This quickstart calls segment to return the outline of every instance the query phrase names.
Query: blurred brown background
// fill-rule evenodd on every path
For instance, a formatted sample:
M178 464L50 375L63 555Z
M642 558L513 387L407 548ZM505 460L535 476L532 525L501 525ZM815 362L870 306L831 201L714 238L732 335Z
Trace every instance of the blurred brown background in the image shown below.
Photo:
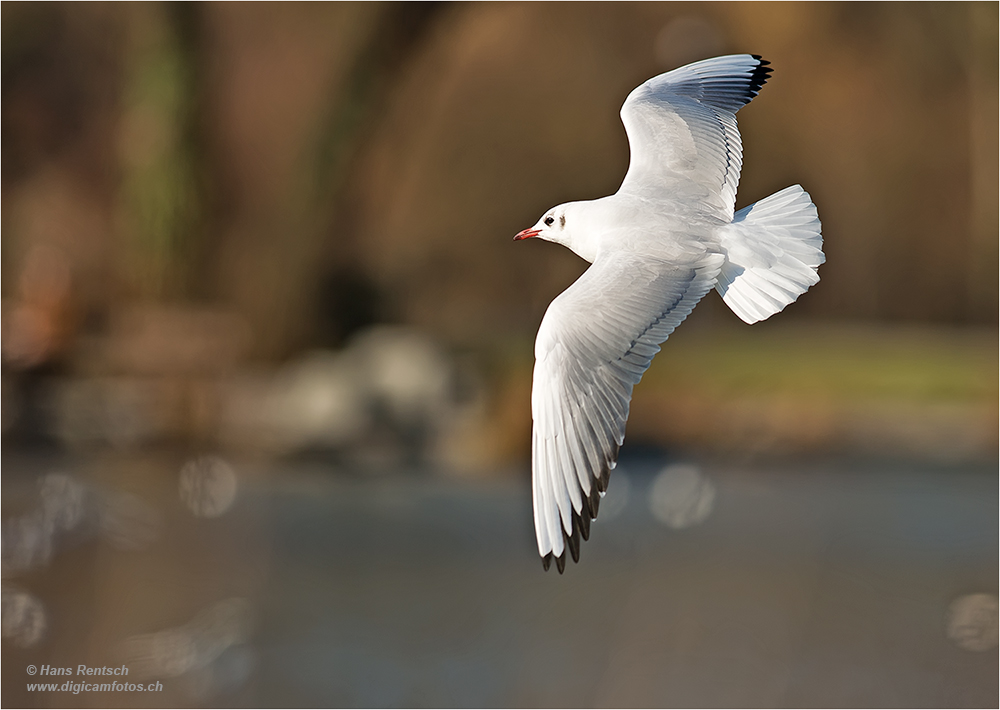
M9 374L48 365L69 376L114 376L178 402L148 405L165 424L148 423L149 438L217 438L229 397L218 390L221 380L250 366L273 367L310 349L338 347L375 322L409 326L466 361L466 385L482 395L494 440L474 445L476 462L514 461L524 456L531 339L545 307L585 266L565 250L538 244L512 245L508 237L555 203L613 193L627 167L628 147L617 113L628 90L656 73L711 54L746 51L764 54L776 69L761 99L740 114L746 152L740 206L797 181L811 192L823 220L827 260L820 285L752 335L711 295L684 329L704 327L770 343L768 328L824 327L843 352L835 358L874 357L868 337L882 338L898 359L928 347L948 350L897 392L898 398L929 398L920 378L955 378L953 356L987 363L964 363L967 384L951 398L984 400L995 410L997 293L997 8L990 3L848 4L198 4L76 5L9 3L3 8L3 240L4 368ZM31 422L39 396L5 386L4 429L48 436L74 415L55 393ZM668 431L658 438L682 445L697 432ZM815 362L814 382L831 378L829 363ZM891 355L853 369L893 367ZM795 360L781 343L767 360ZM764 365L760 389L774 390ZM830 381L834 397L851 385ZM969 446L994 449L993 437Z
M179 678L155 704L444 705L897 705L996 702L995 650L971 664L962 653L996 648L995 470L998 440L998 7L996 3L2 3L2 280L5 705L138 704L135 696L9 695L26 662L131 662L150 678ZM757 566L704 552L769 527L735 521L726 537L671 550L663 567L635 563L660 556L641 515L633 528L605 528L582 597L549 590L533 568L527 487L532 339L545 308L586 266L565 248L510 239L555 203L613 193L628 166L628 144L617 113L628 91L653 75L701 58L738 51L762 54L775 70L759 98L739 113L745 156L738 208L799 182L819 206L827 257L818 285L769 322L747 328L711 293L667 343L635 394L627 441L641 458L706 461L725 498L760 503L749 479L807 488L767 504L821 527L759 534L775 556ZM613 647L586 694L569 670L499 672L501 658L548 659L589 643L563 633L581 618L599 618L594 633ZM986 642L947 647L943 610L974 592L969 614L985 623ZM777 665L751 669L725 693L711 680L764 637ZM422 649L466 649L432 667L386 652L398 633ZM496 618L531 618L543 610L552 647L531 645ZM662 652L668 668L692 668L690 695L640 669ZM511 564L524 607L502 596L483 558ZM868 677L852 664L880 628L893 640ZM315 678L341 667L342 685L307 691L288 678ZM677 619L656 606L682 576L692 585L676 602ZM179 659L162 650L178 633L200 649ZM976 528L921 527L943 510ZM883 561L854 562L883 543L893 572L878 577ZM921 592L913 625L897 589ZM860 591L843 580L871 573L883 580ZM444 622L432 632L408 625L422 613ZM310 671L274 671L299 652ZM467 638L446 620L456 612L474 632ZM646 636L656 627L673 645L668 653ZM385 595L386 585L417 590L405 600ZM350 621L322 616L336 600ZM957 485L928 500L911 492ZM745 588L767 611L729 593ZM908 673L922 666L936 669L921 683ZM439 679L433 688L415 689L417 675ZM770 614L788 625L755 627ZM808 542L788 553L788 536Z

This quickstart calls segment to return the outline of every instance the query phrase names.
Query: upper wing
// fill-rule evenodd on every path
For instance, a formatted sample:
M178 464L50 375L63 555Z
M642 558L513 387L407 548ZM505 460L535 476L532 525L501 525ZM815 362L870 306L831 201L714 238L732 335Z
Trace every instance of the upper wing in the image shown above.
M626 253L599 257L575 283L549 304L536 339L532 397L533 432L532 437L533 508L538 548L547 569L553 556L562 572L568 546L575 561L578 557L580 535L588 538L590 520L597 515L599 497L605 490L623 440L631 393L662 343L714 285L724 258L721 254L706 254L689 265L678 266Z
M770 73L769 63L755 55L730 55L697 62L652 78L632 91L621 108L621 116L629 140L631 155L629 168L620 190L642 194L689 193L699 201L710 205L725 222L731 221L742 162L742 145L734 114L755 97Z

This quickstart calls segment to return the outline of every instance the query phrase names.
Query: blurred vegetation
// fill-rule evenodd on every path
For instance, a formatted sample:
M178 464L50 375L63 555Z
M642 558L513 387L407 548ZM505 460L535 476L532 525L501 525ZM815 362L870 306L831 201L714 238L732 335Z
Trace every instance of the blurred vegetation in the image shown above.
M815 327L809 326L790 327L773 324L756 330L718 329L689 338L677 337L663 353L644 381L663 388L703 390L717 396L760 393L792 394L806 398L915 400L925 402L972 402L989 404L998 398L997 346L995 332L952 329L936 331L903 327L875 328L868 326Z
M129 280L128 287L142 298L173 299L194 296L194 284L201 255L196 249L203 240L204 174L199 168L197 59L191 6L181 4L157 5L142 11L131 5L126 9L127 51L130 61L123 66L119 146L121 178L120 195L124 260L120 272Z
M996 400L996 337L958 335L960 327L995 329L998 316L998 11L996 3L682 3L87 4L4 3L2 7L3 293L6 317L18 303L36 302L32 323L60 322L43 360L78 369L79 343L108 333L132 304L211 308L233 314L253 332L245 357L272 364L317 346L341 346L359 330L378 321L408 324L475 358L495 395L492 408L521 439L527 396L505 404L531 357L530 342L546 305L585 267L572 253L550 244L510 244L510 237L555 203L613 193L627 168L628 146L617 112L629 89L657 73L713 54L754 51L771 60L776 71L759 99L740 113L745 155L740 207L795 182L810 190L823 220L826 254L821 283L779 316L786 329L729 330L736 318L711 294L660 356L646 383L650 392L697 386L705 393L769 391L807 397ZM66 294L30 300L23 285L29 262L72 277Z

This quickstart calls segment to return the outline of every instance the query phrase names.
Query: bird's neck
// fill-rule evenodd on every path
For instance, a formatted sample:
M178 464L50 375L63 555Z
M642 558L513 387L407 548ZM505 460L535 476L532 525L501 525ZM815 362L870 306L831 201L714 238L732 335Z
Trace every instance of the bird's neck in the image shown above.
M602 235L607 231L605 223L612 205L605 203L610 199L607 197L594 200L573 203L572 212L570 217L572 226L565 239L559 242L588 262L593 263L597 257L600 250Z

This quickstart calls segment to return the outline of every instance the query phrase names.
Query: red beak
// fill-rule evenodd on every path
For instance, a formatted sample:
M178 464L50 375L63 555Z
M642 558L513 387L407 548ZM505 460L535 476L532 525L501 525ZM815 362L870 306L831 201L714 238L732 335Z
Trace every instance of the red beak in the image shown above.
M542 231L539 229L525 229L520 232L514 236L514 241L517 241L529 238L535 237Z

